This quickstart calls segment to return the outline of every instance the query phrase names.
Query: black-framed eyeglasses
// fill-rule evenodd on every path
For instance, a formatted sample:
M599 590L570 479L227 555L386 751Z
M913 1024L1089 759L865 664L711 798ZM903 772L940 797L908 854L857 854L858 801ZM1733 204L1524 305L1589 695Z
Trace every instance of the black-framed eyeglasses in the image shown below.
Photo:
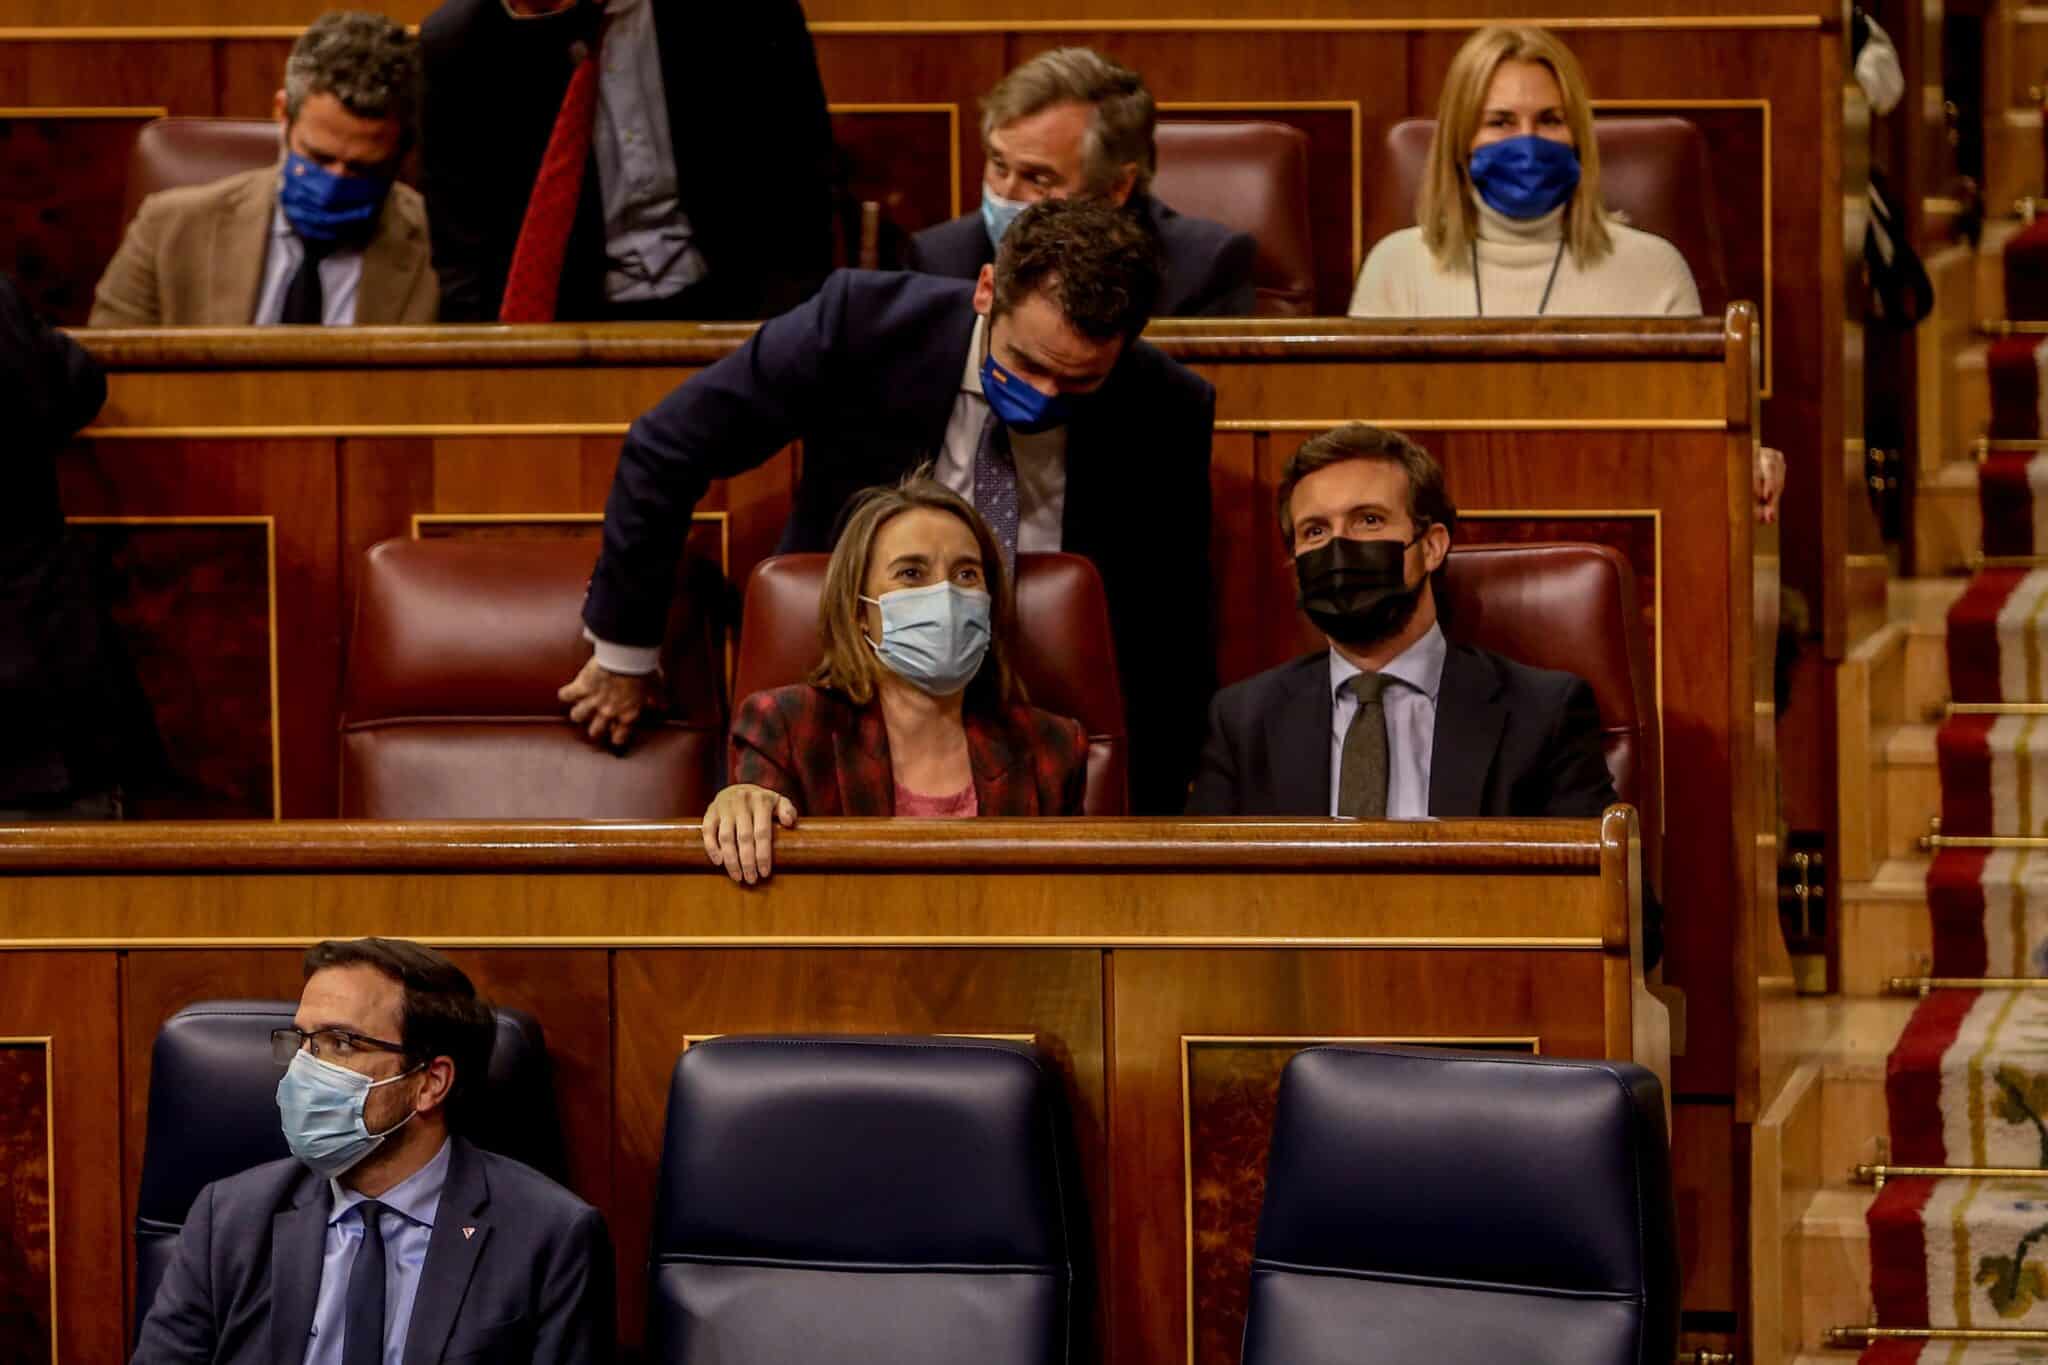
M279 1066L288 1066L299 1051L308 1050L318 1060L340 1062L364 1052L405 1053L403 1044L379 1039L338 1028L304 1031L291 1026L273 1030L271 1036L273 1058Z

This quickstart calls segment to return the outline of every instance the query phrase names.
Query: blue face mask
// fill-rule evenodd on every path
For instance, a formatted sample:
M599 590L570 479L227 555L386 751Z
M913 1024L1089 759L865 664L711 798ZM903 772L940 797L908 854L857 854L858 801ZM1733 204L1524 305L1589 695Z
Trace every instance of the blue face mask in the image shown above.
M1482 201L1505 217L1522 220L1539 218L1567 201L1579 182L1582 168L1571 144L1535 135L1524 135L1485 145L1471 153L1469 176Z
M981 206L981 217L992 247L998 247L1010 226L1017 216L1030 206L1028 202L1011 200L995 195L984 182Z
M294 152L288 152L279 187L279 202L286 218L300 237L313 242L341 242L364 241L370 237L392 182L386 177L336 175Z
M995 415L1013 431L1028 434L1039 433L1064 424L1071 418L1073 405L1070 397L1062 394L1046 395L993 360L992 354L986 354L982 364L980 378L983 393Z
M878 598L860 598L879 607L883 619L881 642L869 641L882 663L906 681L932 696L949 696L964 690L979 670L989 646L991 601L987 592L946 582L924 587L891 591Z
M417 1113L411 1110L399 1123L377 1134L368 1131L364 1116L369 1091L407 1078L422 1069L417 1066L395 1077L376 1082L359 1073L313 1056L310 1050L297 1052L278 1085L277 1096L285 1137L294 1156L322 1177L338 1177L367 1157Z

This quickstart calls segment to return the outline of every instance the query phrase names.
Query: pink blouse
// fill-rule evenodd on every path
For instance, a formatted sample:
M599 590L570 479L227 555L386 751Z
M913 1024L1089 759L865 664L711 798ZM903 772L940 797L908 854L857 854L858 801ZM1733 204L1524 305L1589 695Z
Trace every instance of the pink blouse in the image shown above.
M971 818L978 815L978 799L975 788L971 782L961 791L946 796L930 796L912 791L899 781L894 786L894 814L899 817L948 819Z

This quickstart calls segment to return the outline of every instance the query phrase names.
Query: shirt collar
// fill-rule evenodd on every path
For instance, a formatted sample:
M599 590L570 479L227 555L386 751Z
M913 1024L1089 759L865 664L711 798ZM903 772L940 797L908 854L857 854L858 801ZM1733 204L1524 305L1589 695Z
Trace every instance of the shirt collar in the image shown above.
M1439 625L1433 624L1427 632L1382 668L1380 672L1435 700L1437 696L1447 652L1447 642ZM1353 677L1364 671L1348 659L1333 645L1329 651L1329 679L1333 697L1339 701L1343 699L1342 687Z
M425 1166L378 1197L378 1202L414 1223L432 1229L445 1185L450 1158L450 1143L444 1138L441 1147ZM328 1224L336 1223L367 1196L342 1185L338 1180L330 1179L333 1197Z
M977 313L965 362L961 384L961 392L979 398L984 397L980 379L981 363L987 342L988 315Z

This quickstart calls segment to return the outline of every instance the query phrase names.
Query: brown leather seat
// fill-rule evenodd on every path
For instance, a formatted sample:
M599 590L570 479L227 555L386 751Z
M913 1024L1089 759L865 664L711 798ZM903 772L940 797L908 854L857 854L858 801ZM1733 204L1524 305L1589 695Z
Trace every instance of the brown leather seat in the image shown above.
M700 815L721 783L725 725L719 680L722 662L702 635L679 647L667 674L696 688L695 696L670 699L662 720L644 724L623 758L597 746L567 721L556 692L590 656L578 622L584 590L597 551L594 538L553 540L391 540L373 547L364 560L349 654L341 728L343 817L407 819L689 819Z
M1091 736L1085 811L1094 816L1122 815L1128 812L1127 746L1123 705L1108 614L1099 574L1087 558L1065 554L1025 554L1018 556L1017 599L1021 647L1013 661L1035 706L1076 719ZM747 584L734 697L804 681L820 657L822 643L816 620L829 557L818 553L772 557L758 564Z
M1619 797L1640 811L1646 865L1652 884L1661 884L1659 728L1654 703L1650 650L1632 570L1624 557L1611 546L1586 543L1473 544L1454 548L1445 565L1446 631L1457 641L1493 651L1528 666L1567 671L1585 679L1594 690L1603 726L1606 758Z
M1594 126L1600 154L1602 190L1608 207L1624 215L1629 225L1667 239L1677 247L1692 271L1705 315L1718 315L1728 303L1725 260L1713 206L1713 182L1704 137L1692 121L1674 117L1599 117ZM1381 191L1367 194L1367 246L1396 230L1413 225L1415 204L1436 126L1434 119L1412 119L1395 124L1386 137L1387 167Z
M1151 192L1177 212L1218 222L1252 235L1259 245L1254 268L1258 316L1308 316L1314 314L1315 264L1309 204L1307 135L1289 125L1260 121L1162 121L1156 125L1157 166Z
M193 117L165 117L145 125L138 134L131 157L124 206L124 221L132 220L144 197L166 189L207 183L241 172L276 164L282 154L279 124L273 119Z

